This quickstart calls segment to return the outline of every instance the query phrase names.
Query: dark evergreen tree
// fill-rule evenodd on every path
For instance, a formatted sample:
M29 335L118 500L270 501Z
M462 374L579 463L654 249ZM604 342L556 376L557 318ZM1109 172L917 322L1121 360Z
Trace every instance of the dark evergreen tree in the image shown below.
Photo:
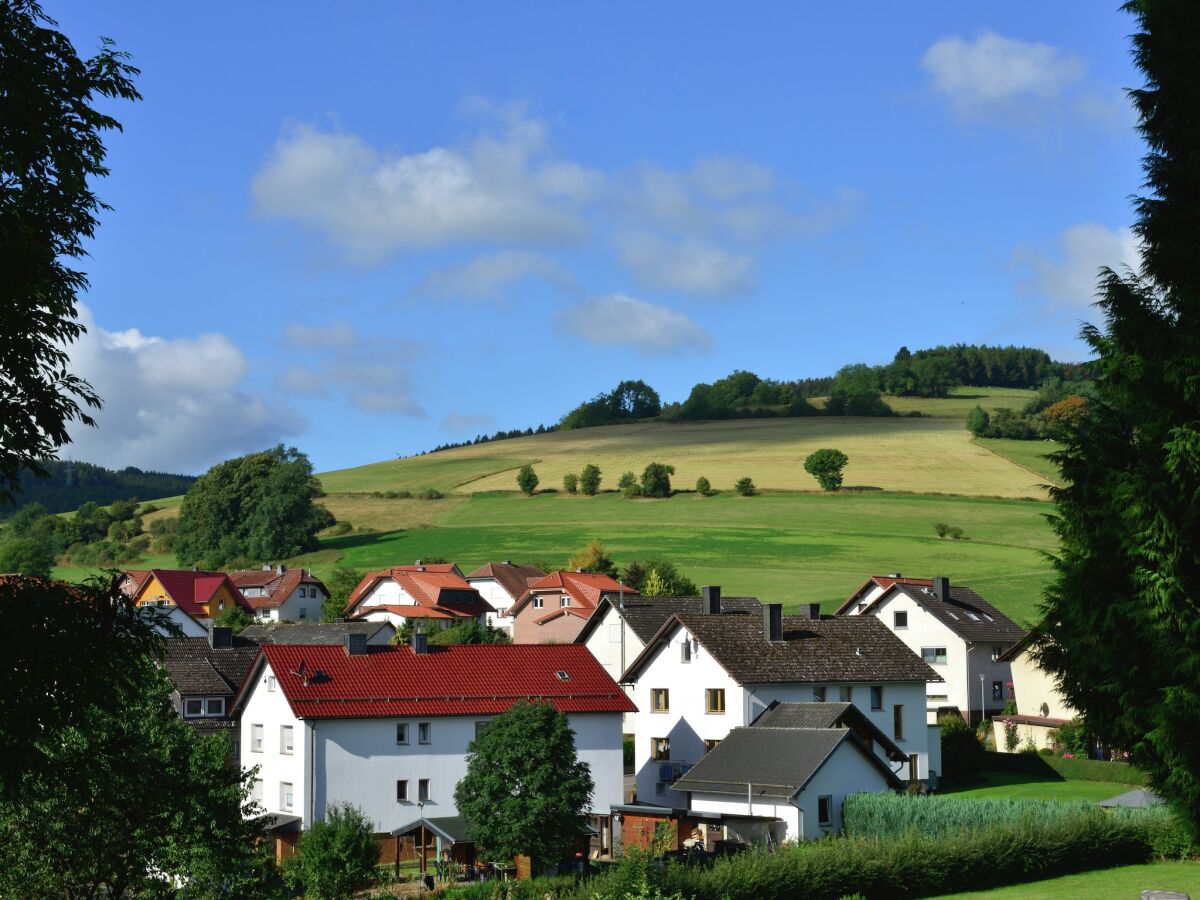
M1039 650L1041 663L1058 677L1067 700L1084 715L1088 729L1109 745L1128 749L1154 786L1200 831L1200 604L1200 272L1200 57L1200 8L1194 3L1142 0L1125 4L1141 26L1134 39L1134 58L1146 77L1146 87L1132 92L1149 152L1144 161L1147 193L1137 201L1136 232L1145 245L1141 273L1101 271L1098 306L1104 317L1103 328L1086 326L1082 335L1096 353L1094 390L1086 417L1067 427L1066 448L1056 456L1065 486L1054 491L1061 548L1055 563L1056 577L1046 594Z

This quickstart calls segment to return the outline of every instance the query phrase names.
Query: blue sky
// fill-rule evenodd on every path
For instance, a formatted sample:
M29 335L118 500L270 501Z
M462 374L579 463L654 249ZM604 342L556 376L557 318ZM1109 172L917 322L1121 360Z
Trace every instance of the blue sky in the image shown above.
M231 5L49 2L46 7L85 54L106 34L135 56L143 102L113 107L126 130L107 139L112 174L97 189L111 206L90 249L85 318L92 330L71 354L108 402L99 429L77 430L70 456L100 463L196 472L225 457L283 441L308 451L319 471L371 462L487 431L555 421L565 410L626 378L645 378L669 401L738 367L781 379L827 374L849 361L887 362L896 349L962 341L1040 345L1059 358L1083 358L1077 337L1099 265L1137 264L1129 196L1139 189L1141 147L1123 89L1140 83L1128 59L1129 18L1098 4L710 4L260 3Z

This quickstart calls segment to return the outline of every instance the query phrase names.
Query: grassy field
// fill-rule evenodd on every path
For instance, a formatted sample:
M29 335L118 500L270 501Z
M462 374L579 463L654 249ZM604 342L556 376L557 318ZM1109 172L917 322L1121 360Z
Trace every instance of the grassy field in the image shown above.
M989 411L1001 408L1019 410L1037 395L1036 391L1017 388L959 387L947 398L928 398L885 396L884 400L896 413L905 414L915 410L926 416L953 418L963 422L969 411L978 405Z
M976 443L1014 463L1028 469L1036 475L1042 483L1053 485L1060 483L1060 474L1054 464L1047 458L1048 454L1055 452L1063 446L1055 441L1031 441L989 438L976 438Z
M1049 512L1036 455L1046 443L974 442L962 422L973 405L1021 407L1033 392L1007 389L966 389L948 399L888 398L900 411L919 410L923 417L769 419L677 424L651 422L531 436L323 473L324 503L338 519L354 526L353 534L322 539L321 551L288 561L326 575L335 564L372 569L434 556L452 559L468 570L489 561L509 559L561 567L573 551L594 539L602 540L618 565L656 554L673 559L696 583L720 584L727 594L747 594L794 609L803 603L821 602L828 611L870 575L898 571L917 576L944 575L976 589L1019 622L1031 622L1050 570L1041 554L1054 549L1054 538L1042 517ZM639 471L651 460L675 465L674 486L685 491L667 500L623 500L611 491L622 471ZM802 467L804 456L821 446L837 446L850 456L843 493L822 494ZM594 498L557 493L564 472L578 472L589 461L601 466L606 491ZM532 462L545 491L529 499L514 492L516 469ZM441 500L386 499L381 492L443 490ZM764 493L750 499L733 496L733 482L748 475ZM938 521L964 529L965 541L938 540L933 529ZM686 492L702 474L721 492L709 499ZM176 515L180 498L167 498L146 520ZM175 565L169 557L151 557L139 565ZM64 567L55 574L78 579L84 572Z
M1035 799L1064 801L1085 800L1097 802L1131 791L1136 786L1083 780L1043 778L1025 774L1001 772L981 772L981 782L964 787L944 785L941 793L952 794L967 799Z
M746 420L676 424L654 422L557 432L449 450L426 456L394 460L321 475L328 493L410 490L432 487L447 492L470 493L515 489L515 473L523 464L533 464L544 488L561 488L563 474L580 471L589 461L601 467L606 486L613 487L622 471L640 472L648 462L659 461L676 466L675 486L690 489L704 475L716 489L731 489L739 477L750 476L761 489L816 491L814 479L802 470L804 457L820 447L836 446L849 456L844 485L850 489L948 493L984 496L1045 498L1039 476L974 442L959 420L948 418L820 418Z
M1136 900L1145 889L1169 890L1188 894L1193 897L1200 896L1200 861L1172 861L1106 869L991 890L940 896L948 900L1026 900L1060 900L1064 898L1086 898L1090 900Z
M1034 501L873 493L832 495L772 493L745 499L726 493L707 498L685 493L666 500L625 500L612 493L593 497L545 494L527 498L509 492L433 501L391 501L360 498L357 502L360 517L385 516L389 504L402 504L422 522L407 529L352 534L323 541L324 548L337 551L341 564L368 569L437 556L455 560L465 569L503 558L562 566L571 551L593 539L601 539L619 565L650 555L667 555L698 583L721 584L727 594L748 594L792 608L807 602L822 602L829 611L869 575L900 570L916 574L947 574L955 582L971 585L1019 621L1032 620L1041 589L1051 573L1040 553L1052 547L1050 534L1041 517L1049 505ZM938 520L962 527L970 541L938 540L932 526ZM320 575L333 563L315 559L310 562Z

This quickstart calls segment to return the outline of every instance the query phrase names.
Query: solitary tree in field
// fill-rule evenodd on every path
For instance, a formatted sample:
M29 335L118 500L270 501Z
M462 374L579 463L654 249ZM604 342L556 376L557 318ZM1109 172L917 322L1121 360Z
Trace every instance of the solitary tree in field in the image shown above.
M528 855L536 872L568 855L578 841L595 785L588 766L577 758L574 736L565 716L548 703L520 701L498 717L468 746L467 774L457 785L454 796L459 811L473 826L479 846L488 858L509 859L518 855Z
M696 492L704 496L709 496L712 492L711 484L707 478L701 475L697 480L695 488Z
M539 483L539 479L531 464L526 464L520 469L516 478L517 485L522 492L530 496L536 491Z
M580 474L579 483L580 490L586 495L593 496L598 493L601 482L601 470L595 465L590 463L585 465Z
M805 471L814 476L823 490L830 491L837 491L841 487L843 479L843 470L848 462L848 458L842 451L835 449L826 448L817 450L806 458L804 465Z
M1133 37L1134 59L1146 77L1146 87L1131 92L1148 149L1144 162L1146 195L1138 199L1135 231L1143 246L1141 272L1100 271L1097 306L1104 318L1103 329L1088 325L1081 334L1098 358L1092 365L1094 393L1081 420L1065 424L1065 449L1054 457L1063 475L1063 487L1051 490L1058 509L1053 523L1061 541L1054 580L1045 594L1039 651L1041 664L1058 678L1065 696L1103 743L1128 749L1151 783L1200 832L1200 743L1197 739L1200 681L1200 392L1200 253L1200 80L1197 76L1196 48L1200 46L1200 5L1142 0L1125 4L1141 28Z
M671 489L670 476L675 474L675 466L652 462L645 467L640 480L641 496L662 498L671 496Z
M132 80L139 72L105 39L97 56L81 60L70 41L33 0L0 3L0 189L0 303L0 370L5 382L0 399L0 502L12 500L23 470L46 475L43 463L68 441L71 423L95 424L85 408L99 408L100 400L88 382L69 372L68 348L85 330L78 320L77 294L88 287L86 274L70 266L86 254L85 242L94 236L99 211L109 208L91 191L96 180L108 174L102 134L121 125L106 112L113 104L100 98L140 99Z
M743 477L736 482L735 486L735 490L738 495L746 497L753 496L757 493L756 487L750 477Z

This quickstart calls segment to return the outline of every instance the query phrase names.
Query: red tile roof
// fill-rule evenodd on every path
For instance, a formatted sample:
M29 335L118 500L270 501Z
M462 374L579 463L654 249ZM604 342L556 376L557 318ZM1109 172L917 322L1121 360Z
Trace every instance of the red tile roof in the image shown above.
M149 574L161 584L168 597L184 612L193 617L208 617L204 608L223 584L227 586L235 602L247 612L252 612L252 609L234 582L225 573L184 570L152 569ZM138 594L150 582L150 578L146 578Z
M352 618L357 619L364 618L372 612L384 611L408 618L432 618L445 619L460 618L458 614L435 606L431 607L414 604L378 604L369 606L361 606Z
M484 600L481 594L461 576L455 564L437 564L426 566L397 566L387 569L368 573L350 595L346 608L347 614L356 615L360 604L380 582L391 579L420 606L438 606L460 617L478 618L488 612L494 612L494 608Z
M428 715L488 715L502 713L519 700L547 700L563 713L607 712L620 713L637 711L635 706L583 645L466 645L429 648L429 653L417 654L409 646L370 646L363 655L349 655L341 645L306 646L270 644L262 646L263 658L270 664L295 716L303 718L356 718ZM255 681L251 677L243 686L244 690ZM557 672L567 673L564 681Z
M328 597L329 592L323 582L305 569L285 569L282 573L275 569L258 569L256 570L239 570L229 573L231 579L240 588L265 588L269 594L264 597L246 597L247 601L254 610L276 608L289 597L301 584L318 586L324 595Z
M584 573L564 571L560 570L549 574L531 584L528 591L509 610L509 616L515 616L528 604L535 594L554 593L569 595L572 599L574 608L589 612L593 610L605 594L616 594L622 590L621 583L606 575L594 573ZM624 589L625 595L636 596L639 592L625 585Z

